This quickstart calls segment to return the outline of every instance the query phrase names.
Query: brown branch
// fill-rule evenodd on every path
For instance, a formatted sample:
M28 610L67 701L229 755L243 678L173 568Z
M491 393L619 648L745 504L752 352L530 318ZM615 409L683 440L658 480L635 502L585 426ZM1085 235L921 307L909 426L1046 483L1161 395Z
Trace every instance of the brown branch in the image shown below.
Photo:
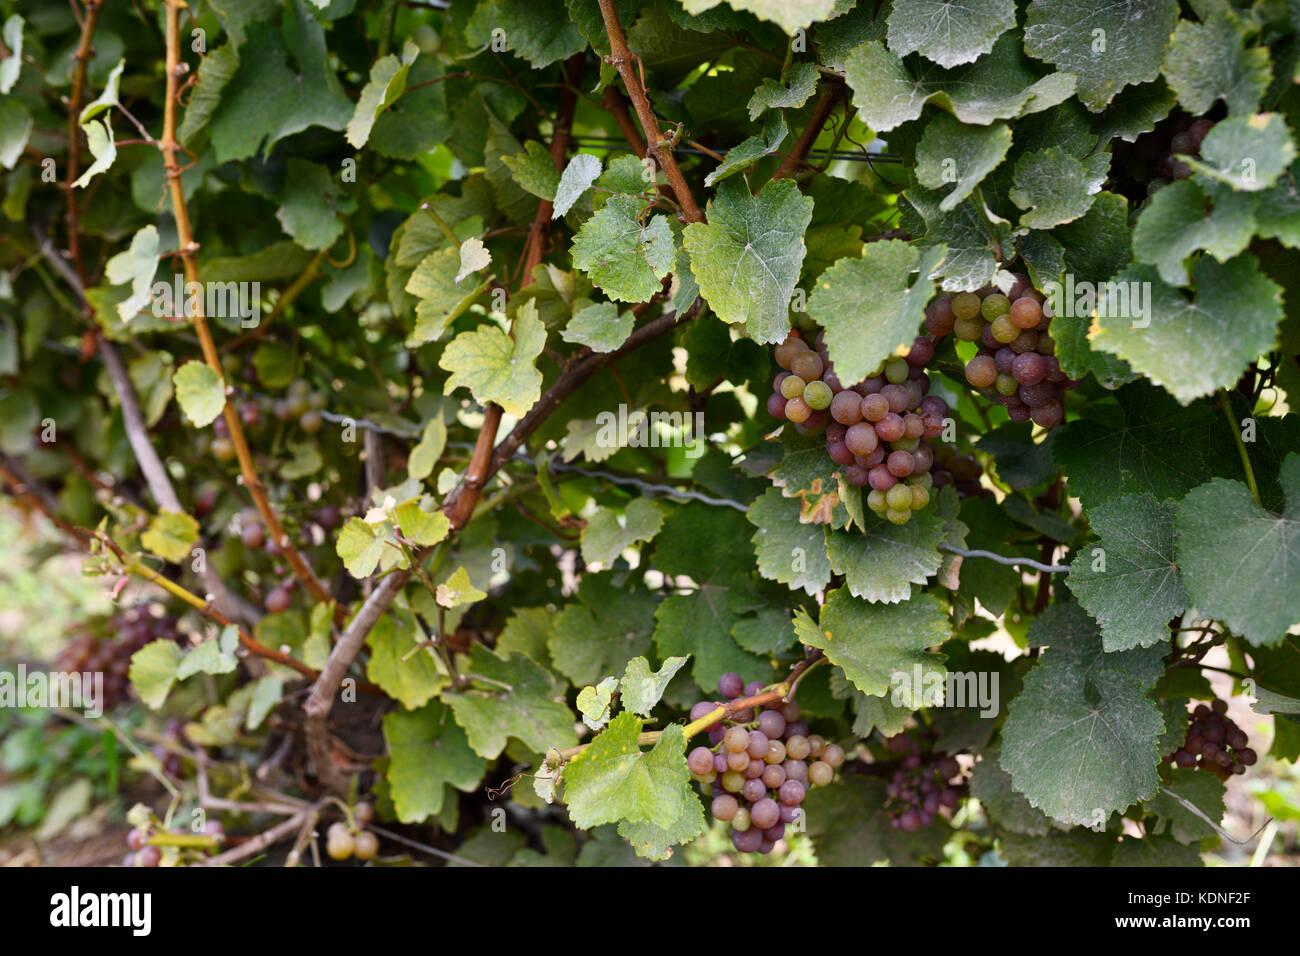
M317 776L328 789L341 795L347 793L347 780L331 758L326 722L333 705L334 695L352 662L364 644L371 629L389 608L411 576L411 570L398 570L392 572L379 583L359 609L332 650L325 666L316 680L303 708L305 716L304 727L310 760Z
M10 487L11 494L41 514L62 531L83 544L88 543L93 537L88 531L68 523L57 515L57 503L47 489L33 478L18 461L0 452L0 475Z
M842 82L837 78L831 78L824 85L809 121L792 150L785 158L773 176L773 180L793 177L804 161L844 92L845 88Z
M67 141L67 168L64 179L67 206L65 219L67 226L69 256L84 286L86 280L80 244L78 207L73 182L78 178L80 145L79 122L88 64L92 54L92 41L102 6L102 0L86 0L86 15L82 21L80 40L72 59L76 62L68 104Z
M671 141L664 138L646 93L633 67L636 55L630 52L615 7L615 0L598 0L611 48L611 54L606 58L618 72L647 137L648 147L665 173L682 210L684 220L689 223L705 222L705 218L695 200L675 159Z
M185 199L177 153L181 148L176 136L176 119L180 82L185 71L180 58L180 40L179 19L185 0L166 0L166 86L163 135L159 143L168 180L178 240L178 251L187 281L202 285L195 255L198 245L194 240ZM280 546L282 555L291 567L295 576L313 598L320 603L327 603L332 599L283 529L278 516L268 499L255 467L243 430L241 419L233 403L227 400L223 408L223 414L239 463L244 483L273 540ZM196 301L192 320L206 362L226 389L224 370L205 316L202 302ZM341 627L346 618L346 609L336 604L336 620Z
M641 159L645 158L647 154L645 141L640 135L628 111L627 104L623 96L613 84L606 86L603 97L603 105L613 118L620 131L637 157Z

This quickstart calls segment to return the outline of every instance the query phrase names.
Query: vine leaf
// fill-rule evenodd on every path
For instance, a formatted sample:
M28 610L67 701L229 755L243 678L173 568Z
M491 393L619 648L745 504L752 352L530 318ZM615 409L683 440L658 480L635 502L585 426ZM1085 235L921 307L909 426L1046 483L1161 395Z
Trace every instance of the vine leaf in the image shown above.
M553 201L560 183L560 173L556 168L547 148L537 141L531 140L525 142L523 151L508 155L502 155L501 160L510 171L512 177L518 185L531 194L545 200Z
M1133 254L1138 261L1156 266L1163 281L1171 285L1187 285L1188 272L1184 262L1195 250L1204 249L1221 262L1225 262L1246 249L1255 231L1255 215L1260 203L1258 197L1209 183L1208 193L1196 182L1185 180L1171 183L1157 192L1143 211L1133 232Z
M1024 31L1024 43L1027 54L1078 76L1078 98L1092 111L1099 113L1124 86L1154 81L1159 75L1161 62L1178 19L1178 0L1146 0L1140 3L1117 3L1101 5L1081 5L1069 0L1032 0L1027 9Z
M576 705L583 720L589 729L596 731L604 727L610 718L611 704L620 684L618 678L610 676L604 679L594 686L590 685L582 688L576 697Z
M1075 75L1063 72L1040 76L1021 53L1016 35L1006 32L994 45L992 52L973 63L949 69L924 69L917 75L878 40L868 40L848 51L844 65L846 80L854 92L853 103L864 123L877 132L886 132L921 116L925 103L934 102L953 113L962 122L987 125L999 119L1011 119L1050 108L1068 99L1075 91Z
M880 697L888 693L900 675L910 683L914 667L921 667L925 676L944 673L943 656L926 650L941 644L949 634L948 618L937 598L931 595L919 595L913 600L898 604L872 604L853 597L843 588L834 590L822 608L817 625L803 610L796 613L795 628L800 641L806 645L822 649L829 660L843 669L845 675L859 691L870 696Z
M1076 220L1088 212L1107 173L1098 178L1092 176L1081 161L1057 146L1022 154L1015 165L1014 183L1008 197L1024 211L1020 219L1021 226L1032 229L1047 229Z
M531 298L516 314L512 337L495 325L485 325L459 334L449 343L439 360L440 367L452 373L444 385L444 394L451 394L457 387L467 387L480 403L496 402L510 415L521 416L534 404L540 395L542 376L533 364L546 342L546 328L538 317L535 300Z
M1194 116L1208 112L1217 99L1223 99L1232 115L1254 113L1271 79L1269 54L1265 47L1246 49L1244 28L1238 17L1226 7L1213 13L1200 24L1180 19L1165 56L1162 71L1183 109Z
M761 134L749 137L728 151L720 164L705 177L705 186L710 187L744 169L777 150L788 134L784 119L778 110L768 114L763 123L763 130Z
M742 177L727 179L708 203L708 223L691 223L684 231L684 244L701 294L719 319L729 323L744 323L751 338L765 345L783 340L789 327L788 312L790 300L798 281L806 250L803 235L812 217L813 199L803 196L794 181L785 179L769 182L757 196L752 195Z
M220 415L225 405L225 393L220 376L205 363L195 360L184 364L174 373L173 382L176 397L187 418L197 427L205 427Z
M748 105L749 120L756 121L766 110L779 109L797 109L803 106L816 90L818 75L816 65L808 62L800 62L792 65L782 82L766 77L750 98Z
M562 331L561 336L564 341L589 347L595 352L612 352L624 344L633 329L635 317L630 310L621 315L616 304L609 302L602 302L587 306L576 312Z
M26 106L20 101L14 98L7 98L0 102L0 166L7 170L14 169L27 144L34 126L34 120ZM0 65L15 62L15 58L10 57Z
M412 272L404 287L404 291L416 297L416 323L407 345L414 346L437 340L454 320L465 311L483 290L483 286L464 284L457 278L463 267L460 246L448 244L424 257Z
M285 9L280 28L270 21L260 20L245 25L245 38L238 48L238 67L222 89L221 99L208 122L212 142L219 163L248 159L260 150L267 151L285 137L314 126L336 131L345 129L356 108L343 92L335 70L329 66L323 26L299 3Z
M1300 621L1300 454L1292 453L1281 463L1280 482L1286 498L1285 510L1278 516L1257 506L1245 484L1217 478L1191 491L1179 506L1175 526L1175 552L1189 595L1200 612L1221 622L1254 645L1269 646L1279 644Z
M760 19L776 23L788 34L807 29L814 23L831 17L840 5L836 0L727 0L728 5L734 10L752 13ZM680 0L686 12L692 14L701 14L717 6L719 0Z
M1155 817L1155 822L1146 828L1151 835L1166 834L1181 843L1190 844L1209 838L1218 838L1211 826L1194 814L1173 797L1173 793L1189 802L1212 820L1221 821L1225 811L1225 783L1211 774L1200 772L1195 768L1173 768L1167 770L1168 780L1162 783L1160 791L1155 798L1146 802L1144 809Z
M1106 653L1095 627L1053 643L1025 679L1023 690L1010 704L1002 732L1002 766L1011 774L1014 788L1050 817L1065 823L1086 826L1102 824L1113 813L1156 794L1159 758L1157 741L1165 726L1159 710L1147 696L1143 678L1135 675L1145 660L1134 656L1143 652Z
M644 657L637 657L629 661L620 685L621 703L625 709L644 718L649 718L651 710L659 702L672 679L689 659L684 656L666 658L658 671L652 671Z
M571 248L574 266L588 274L594 284L613 300L632 302L648 301L659 289L662 281L673 269L676 257L673 237L666 218L656 214L644 226L639 218L641 202L630 196L616 195L609 198L599 211L586 221L575 236Z
M1117 283L1147 283L1150 290L1149 315L1145 325L1132 316L1094 316L1089 338L1096 347L1117 355L1173 395L1182 404L1234 384L1259 355L1270 350L1276 340L1278 326L1283 317L1282 289L1260 271L1256 258L1245 254L1222 264L1204 256L1193 265L1196 299L1188 300L1180 289L1164 284L1150 267L1134 267L1119 274Z
M191 555L191 549L198 540L200 529L198 521L186 513L170 511L163 509L149 521L149 526L141 535L141 544L151 552L172 563L183 563Z
M1158 499L1178 498L1218 473L1218 467L1232 451L1216 439L1223 428L1222 418L1202 403L1183 409L1167 392L1140 380L1117 391L1118 407L1098 407L1086 418L1071 422L1062 429L1053 442L1053 458L1069 477L1071 491L1089 509L1104 501L1127 494L1148 493Z
M947 0L895 0L888 16L888 40L890 49L900 56L916 51L942 67L951 67L970 62L991 51L998 37L1015 25L1016 7L1014 0L967 0L961 3L952 3Z
M477 788L488 763L470 748L465 732L452 718L448 708L435 701L418 710L394 710L383 716L383 730L390 757L387 773L388 787L398 820L403 823L420 823L441 813L449 786L467 792Z
M1098 541L1075 552L1069 574L1069 586L1081 605L1101 626L1104 650L1113 651L1150 646L1168 638L1168 622L1188 609L1189 598L1180 581L1178 568L1174 560L1174 519L1177 506L1173 501L1159 502L1149 495L1129 495L1095 507L1088 516Z
M612 572L586 573L579 582L578 592L553 619L546 641L555 669L577 686L592 684L603 676L619 672L635 657L645 655L651 649L656 603L654 595L643 589L620 588L621 581Z
M1274 185L1296 157L1296 147L1285 121L1278 113L1262 113L1249 116L1234 116L1215 124L1201 145L1201 160L1191 159L1184 160L1195 172L1238 190L1253 192L1267 189Z
M836 372L843 382L857 382L870 376L886 359L912 343L925 316L925 308L934 291L934 283L928 278L944 257L947 249L942 245L922 250L898 239L866 244L859 259L841 259L821 274L808 301L807 313L824 328L827 350Z
M564 216L601 175L601 163L598 157L588 154L577 154L569 162L560 177L554 196L552 220Z
M350 145L358 149L366 145L375 122L379 115L390 106L405 92L408 72L419 54L419 48L412 40L406 39L400 58L392 53L380 58L372 65L368 81L362 90L352 117L347 126L345 137Z
M662 510L654 501L644 498L638 498L631 501L621 513L612 508L602 508L589 519L581 534L581 550L584 561L589 564L598 563L607 566L612 565L622 552L636 542L644 542L653 539L663 525L664 518Z
M159 261L159 234L155 226L149 225L136 232L128 249L115 254L106 263L105 278L112 285L131 284L131 295L116 306L119 317L126 323L152 302L151 284ZM177 302L173 307L178 313L183 311L183 305Z
M501 657L482 645L476 643L471 649L465 673L484 679L484 690L474 686L443 692L441 699L451 707L457 723L464 727L471 749L484 758L495 759L502 753L509 738L515 738L536 753L544 753L549 748L570 746L577 743L573 714L563 702L561 683L549 672L526 656L515 654Z
M945 537L944 520L932 507L913 514L912 519L903 525L896 525L873 514L866 518L868 525L861 533L833 529L827 533L827 550L833 571L845 575L845 583L852 594L873 602L897 603L907 601L915 585L923 585L938 571L942 561L938 546Z
M133 654L130 661L129 679L142 701L153 710L160 709L178 676L178 669L184 656L180 647L170 640L155 640Z
M400 611L381 617L369 634L366 643L372 653L366 665L367 677L409 710L415 710L427 703L448 683L447 677L439 669L436 658L428 648L410 654L425 637L416 624L414 617L407 612Z
M87 146L94 159L92 163L72 184L74 188L85 188L95 176L108 170L115 162L117 151L109 116L105 116L101 121L89 121L81 127L87 138Z
M939 204L940 212L949 212L974 191L987 174L1000 165L1010 149L1013 134L1007 123L997 122L987 126L975 126L962 123L947 113L940 113L928 123L916 150L916 178L924 186L938 190L949 184L954 185Z
M459 268L454 282L459 283L473 273L486 268L491 262L491 256L479 237L470 237L462 242L459 249Z
M692 804L699 812L699 802L689 787L690 776L684 756L686 742L679 724L668 725L651 750L643 752L637 742L644 723L634 713L622 712L582 751L570 760L564 770L565 789L564 798L573 823L582 829L622 821L649 824L667 830L689 814Z
M792 590L801 589L812 596L829 584L832 571L823 530L821 525L801 522L798 501L784 497L778 488L768 488L751 506L745 516L757 529L752 537L760 573L763 577L784 584Z
M291 156L287 162L286 183L284 200L276 215L285 232L304 248L316 250L329 248L344 232L344 224L340 216L354 211L356 205L324 166Z
M463 566L457 568L448 578L437 586L435 600L439 606L448 610L471 605L487 597L486 593L475 587L470 580L467 570Z
M984 751L970 778L970 791L989 815L993 823L1001 829L1032 836L1045 837L1053 827L1051 819L1031 804L1025 796L1014 789L1011 776L1000 765L1000 745L996 745Z

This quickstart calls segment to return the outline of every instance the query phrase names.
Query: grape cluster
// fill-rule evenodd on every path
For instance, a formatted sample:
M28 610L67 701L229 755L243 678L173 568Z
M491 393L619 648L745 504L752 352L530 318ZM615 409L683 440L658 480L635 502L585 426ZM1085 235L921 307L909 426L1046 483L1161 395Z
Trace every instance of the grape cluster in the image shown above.
M126 842L130 850L123 858L122 865L129 867L156 867L162 865L165 859L168 866L183 865L187 862L197 862L225 841L226 835L223 824L219 820L209 819L194 835L212 837L216 842L206 847L169 845L166 850L151 841L157 834L188 835L189 831L182 826L175 826L168 830L152 811L143 805L137 805L128 813L128 819L134 826L126 835Z
M328 402L328 395L322 391L314 391L306 379L296 379L289 384L284 398L245 397L236 404L242 427L247 431L255 432L270 424L271 417L280 422L289 422L297 418L299 428L308 434L314 434L322 428L325 420L321 412ZM221 463L236 459L237 451L225 420L219 416L213 423L213 434L207 441L207 448ZM238 357L227 355L224 364L228 375L235 375L242 367ZM244 379L250 383L256 380L255 366L250 363L242 366Z
M930 473L932 477L934 489L939 489L947 485L954 485L960 498L992 496L992 492L982 486L979 479L983 472L983 468L974 456L960 454L949 445L937 445L934 450L935 460Z
M889 751L903 758L887 784L887 810L894 828L909 833L932 826L943 809L954 810L968 793L968 788L961 776L961 768L955 758L933 748L933 735L929 732L903 732L886 739L885 744Z
M1189 725L1184 744L1165 759L1180 768L1207 768L1223 779L1235 774L1244 774L1247 767L1257 763L1257 753L1247 746L1249 737L1236 723L1226 716L1227 702L1218 698L1209 706L1200 703L1189 715Z
M711 788L713 817L731 825L732 844L739 852L768 854L785 833L786 824L793 823L809 787L829 785L846 756L843 748L812 733L801 719L798 703L773 701L757 712L753 707L738 711L708 729L711 747L697 746L688 753L687 765L698 782ZM719 694L728 701L763 693L761 681L744 685L741 676L727 672L718 681ZM691 710L691 721L701 719L720 706L719 702L699 702Z
M1190 178L1191 168L1177 156L1199 157L1203 141L1216 122L1207 116L1196 118L1182 112L1177 112L1151 130L1142 134L1131 145L1117 144L1112 165L1112 176L1130 198L1139 201L1171 182Z
M120 612L109 619L106 634L89 627L83 628L64 646L57 656L55 666L64 673L98 672L103 674L103 706L106 710L127 699L130 691L129 676L130 659L134 653L155 640L164 639L183 642L182 635L178 632L176 619L166 614L156 615L151 604L143 604Z
M342 861L354 856L361 861L371 860L377 855L379 847L378 837L365 827L373 818L374 812L371 803L362 802L357 804L351 813L355 827L341 821L331 824L327 831L326 852L334 860Z
M939 437L949 410L943 398L928 395L930 380L923 368L934 356L935 339L929 335L917 336L906 356L889 359L863 382L847 386L837 378L820 334L811 348L797 330L792 330L787 339L775 348L775 359L783 370L777 376L766 408L775 418L791 421L802 434L823 434L831 460L843 467L844 479L855 486L871 486L866 503L874 512L901 526L929 503L935 453L927 440Z
M173 719L166 722L163 734L165 743L156 744L150 751L158 761L162 772L168 779L177 780L181 777L183 766L181 757L172 747L186 747L189 743L185 736L183 722Z
M980 342L978 354L965 364L965 380L987 398L1006 408L1013 422L1033 421L1044 428L1052 428L1064 420L1063 393L1081 384L1067 376L1055 355L1055 343L1049 333L1051 317L1043 312L1044 294L1033 288L1027 276L1019 275L1006 295L991 285L976 291L939 296L926 309L926 329L938 338L952 332L959 341Z

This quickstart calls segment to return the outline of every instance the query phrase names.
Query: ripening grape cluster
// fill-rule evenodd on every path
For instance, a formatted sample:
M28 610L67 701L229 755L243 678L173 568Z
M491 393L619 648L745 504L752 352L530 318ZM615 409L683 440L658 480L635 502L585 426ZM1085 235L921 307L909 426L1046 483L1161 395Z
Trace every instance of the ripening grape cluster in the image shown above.
M968 788L961 776L961 767L954 757L932 748L933 736L930 732L905 732L886 738L885 744L888 750L903 757L887 784L887 810L894 828L910 833L932 826L943 810L953 811L968 794Z
M80 631L61 649L54 665L63 673L98 672L103 674L103 706L106 710L127 699L130 690L129 679L130 658L134 653L155 640L164 639L181 642L182 638L177 629L176 619L168 615L155 615L150 604L129 608L113 616L108 620L107 635L88 629Z
M157 867L164 862L164 853L160 847L150 842L155 834L165 832L180 835L190 833L182 826L175 826L168 832L150 812L145 820L142 815L132 814L139 822L126 834L126 842L130 850L124 857L122 865L129 867ZM185 848L175 847L169 849L168 866L182 865L186 862L194 862L212 852L226 840L224 825L218 820L207 820L196 834L215 838L215 845L207 848L189 847Z
M696 780L709 787L713 797L711 811L716 820L730 824L732 844L739 852L768 854L784 835L786 825L793 822L809 788L829 784L846 757L843 748L809 732L796 703L774 701L756 712L754 708L742 710L708 728L710 746L697 746L688 753L687 764ZM727 672L718 681L719 694L728 701L755 696L763 692L761 681L744 685L741 676ZM700 720L721 704L705 701L692 707L691 721Z
M973 455L959 453L949 445L939 444L934 447L935 460L930 472L935 490L951 484L956 488L959 498L992 496L992 492L982 486L979 481L984 469Z
M378 836L364 827L373 819L374 812L372 804L364 802L357 804L352 813L352 821L357 825L351 828L348 823L341 821L331 824L327 831L326 852L332 859L342 861L354 856L361 861L371 860L377 855L379 848Z
M1125 191L1131 198L1139 200L1173 181L1188 179L1192 169L1177 156L1199 157L1202 143L1216 122L1207 116L1196 118L1178 111L1152 130L1141 134L1131 145L1116 149L1114 163L1121 180L1125 180L1134 187Z
M1032 421L1045 428L1052 428L1064 420L1063 392L1081 384L1069 378L1061 368L1049 330L1052 319L1042 310L1046 297L1032 286L1027 276L1019 275L1007 295L991 285L976 291L939 296L926 308L926 329L937 338L952 333L958 340L979 343L979 353L965 364L965 380L987 398L1006 408L1013 422Z
M1249 737L1236 723L1226 716L1227 702L1216 698L1210 707L1201 703L1189 714L1189 725L1184 744L1165 759L1181 768L1201 767L1210 770L1223 779L1235 774L1244 774L1247 767L1256 764L1257 753L1247 746Z
M792 422L802 434L823 434L831 460L843 467L844 479L855 486L871 486L866 503L876 513L901 526L929 503L935 452L927 441L941 435L949 409L943 398L928 395L930 380L923 367L934 357L935 339L929 335L917 336L906 356L889 359L860 384L844 385L835 374L820 333L811 348L798 330L792 330L786 340L775 348L775 359L783 370L776 377L767 408L771 416Z

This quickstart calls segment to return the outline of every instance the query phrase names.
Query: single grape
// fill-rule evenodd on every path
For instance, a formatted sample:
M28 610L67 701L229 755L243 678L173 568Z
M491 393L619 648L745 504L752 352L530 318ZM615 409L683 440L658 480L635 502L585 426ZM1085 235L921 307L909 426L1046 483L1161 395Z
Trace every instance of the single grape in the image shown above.
M1020 385L1013 376L1009 374L999 374L995 380L994 385L997 392L1003 396L1010 396L1015 395Z
M824 368L824 363L820 355L812 351L804 351L794 356L791 362L790 370L795 375L807 382L820 378Z
M688 768L693 774L704 775L714 769L714 755L707 747L699 746L692 750L688 756Z
M831 782L834 776L834 772L830 765L821 760L817 760L809 765L808 770L808 775L809 783L815 786L826 786Z
M889 384L884 387L879 394L887 400L890 412L900 415L907 410L911 402L911 396L907 388L900 384Z
M354 838L354 855L361 860L371 860L378 854L379 844L377 836L369 830L361 830Z
M853 464L855 460L855 455L842 440L835 442L828 442L827 448L829 456L837 464L845 466Z
M778 791L780 802L788 806L797 806L803 801L806 791L805 784L798 779L788 779L781 786Z
M1015 325L1006 314L999 316L991 322L989 327L991 336L997 343L1008 344L1018 338L1022 330Z
M743 832L751 829L752 823L751 811L750 808L742 805L738 809L731 822L734 830Z
M752 804L763 798L767 792L767 788L761 779L756 778L746 779L746 781L742 788L741 794L745 800Z
M1047 369L1046 363L1042 356L1035 352L1028 352L1016 356L1012 364L1011 375L1021 385L1034 385L1044 380Z
M829 385L822 381L812 381L805 386L803 392L803 399L813 410L823 410L829 407L833 398L833 393Z
M879 440L892 443L903 439L906 431L906 427L903 418L897 413L890 411L879 421L874 426L876 434Z
M758 715L758 729L768 738L767 745L769 751L773 742L779 742L778 738L784 733L786 722L784 718L778 711L770 710L765 710Z
M744 683L740 675L733 672L726 672L719 677L717 684L719 693L727 700L732 700L741 696L744 688Z
M780 386L779 390L781 395L787 399L794 399L802 396L806 387L805 380L796 375L790 374L785 377Z
M787 758L787 753L785 745L783 741L772 738L769 742L768 752L764 759L767 764L774 765L783 764Z
M739 808L739 803L732 794L723 793L715 797L712 802L711 811L714 818L722 822L730 822L735 816Z
M890 473L884 464L873 466L868 473L868 483L873 490L887 492L897 484L897 479Z
M879 442L877 429L870 424L861 422L852 426L846 431L845 444L854 455L865 456L876 450Z
M785 341L775 347L774 356L779 366L788 371L791 367L791 363L795 356L808 350L807 343L792 334Z
M878 423L891 413L891 407L888 398L879 392L863 397L860 403L860 416L869 422Z
M760 851L764 843L762 831L755 829L747 829L743 831L733 829L731 836L733 845L738 852L745 853L754 853Z
M726 792L735 794L741 792L746 778L740 773L732 770L728 770L719 777L723 788Z
M978 295L970 292L962 292L953 296L950 303L950 308L956 320L971 319L979 315L982 303Z
M760 760L766 755L770 741L767 735L761 729L749 730L747 753L754 760Z
M797 424L807 422L812 414L812 410L802 398L798 397L790 400L786 403L785 410L785 416L788 420Z
M785 409L787 401L779 392L775 392L767 399L767 412L772 418L785 419Z
M1032 409L1031 417L1034 422L1044 428L1050 429L1061 423L1064 418L1064 410L1060 401L1052 401Z
M965 376L968 382L977 388L985 388L993 385L998 375L998 371L993 357L986 355L977 355L968 362L965 367Z
M750 810L751 824L761 830L765 830L777 824L780 820L780 815L778 803L769 797L764 796L753 804ZM788 785L783 783L782 788ZM797 805L798 801L793 805Z
M985 297L981 303L980 312L981 316L991 322L1009 311L1011 303L1008 297L999 292L994 292Z
M900 384L907 380L908 372L908 364L904 358L893 358L886 362L884 373L888 382L892 384Z
M867 505L875 513L882 514L887 510L887 493L872 489L869 493L867 499Z
M924 336L918 336L914 341L906 357L906 363L913 368L920 368L925 366L933 359L935 352L935 345L930 339Z
M929 304L926 310L925 324L927 331L937 336L943 336L952 331L955 318L952 308L952 298L947 296L939 296Z
M909 486L911 500L909 504L912 511L918 511L923 509L930 503L930 494L928 489L920 485Z

